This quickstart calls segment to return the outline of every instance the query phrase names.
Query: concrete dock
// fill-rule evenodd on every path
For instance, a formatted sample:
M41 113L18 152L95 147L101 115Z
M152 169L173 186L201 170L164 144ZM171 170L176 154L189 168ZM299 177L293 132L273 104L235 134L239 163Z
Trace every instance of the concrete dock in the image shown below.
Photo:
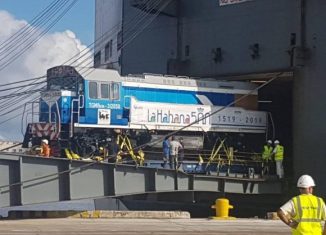
M101 235L108 234L131 235L138 234L147 235L151 234L160 235L184 234L191 235L199 234L204 235L229 235L233 234L242 235L272 235L290 234L290 229L279 220L240 219L232 220L187 219L94 219L67 218L63 219L37 219L15 220L0 220L0 235L10 234L11 235L61 235L65 234L70 235Z

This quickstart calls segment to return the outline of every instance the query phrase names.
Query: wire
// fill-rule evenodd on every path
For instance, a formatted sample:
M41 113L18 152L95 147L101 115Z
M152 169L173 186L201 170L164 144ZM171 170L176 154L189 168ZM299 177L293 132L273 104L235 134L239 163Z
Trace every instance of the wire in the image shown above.
M26 94L31 94L36 92L43 91L45 87L44 88L36 89L22 92L14 94L7 95L1 96L0 95L0 100L3 99L15 97Z
M33 27L29 24L27 24L25 29L24 29L22 33L18 34L14 39L10 40L10 43L6 45L7 46L1 48L1 52L2 51L0 55L4 57L0 59L1 62L6 57L13 53L13 51L18 50L19 50L21 45L22 47L29 39L34 37L35 33L34 32L38 30L38 27L40 27L49 22L52 17L58 12L59 12L61 7L62 7L62 4L67 4L63 2L59 5L57 7L56 5L54 10L50 12L46 20L42 19L40 23L41 24L35 24L35 27Z
M276 75L262 84L257 87L246 94L241 96L237 99L227 105L220 108L215 111L210 113L209 115L205 115L205 116L197 120L196 120L189 124L184 126L179 129L161 137L154 141L146 143L147 144L140 145L134 148L134 150L140 149L149 145L151 145L162 141L167 137L172 136L178 133L191 126L200 122L225 109L237 103L242 100L258 91L262 88L269 84L273 81L281 76L284 72L281 72Z
M22 86L18 86L10 88L3 89L1 90L0 88L0 92L11 90L23 87L25 88L27 88L25 87L29 85L20 85ZM34 83L35 85L39 84L43 84L47 81L43 81L43 82Z
M0 88L1 87L7 86L15 84L24 83L29 81L33 81L38 80L42 78L46 78L46 76L43 76L39 77L29 79L23 80L22 80L10 83L2 84L0 84Z
M23 54L30 48L38 41L64 16L65 16L68 11L76 4L78 0L74 0L71 4L69 4L67 8L63 10L63 12L57 17L55 19L47 28L40 33L39 34L36 38L29 42L28 43L23 49L12 55L11 56L10 58L0 65L0 71L7 67L8 66ZM0 59L1 62L4 59Z
M15 44L15 42L18 38L22 38L20 36L24 34L26 31L26 30L30 29L30 25L33 25L40 21L44 15L48 13L54 6L58 4L59 1L57 0L55 1L54 1L49 5L35 17L32 19L31 23L27 24L19 30L13 34L3 42L0 45L0 52L5 50L7 46L11 44L11 45Z
M5 98L9 98L14 97L17 95L15 94L11 94L13 95L9 95L5 96ZM141 17L143 20L146 16L146 14L142 14L142 15ZM136 16L131 22L131 24L135 23L134 19L138 16L137 14ZM22 92L20 93L18 94L20 95L24 94L27 92ZM162 1L160 0L159 0L155 3L158 4ZM88 71L92 69L90 68L85 69ZM155 7L156 7L156 5L152 6ZM7 114L10 112L5 113ZM102 40L104 38L103 36ZM140 15L141 15L140 13L139 16ZM1 100L1 96L0 98Z
M213 112L209 115L200 119L197 120L183 127L176 131L172 132L169 134L152 142L149 142L145 144L133 148L133 150L141 149L141 148L150 144L153 144L163 140L165 137L174 135L183 130L219 112L233 105L259 90L269 84L273 81L280 77L284 72L282 72L267 81L249 92L245 95L243 95L234 101L229 103L228 105L221 108ZM56 173L50 174L43 176L37 177L24 181L22 181L11 184L4 185L0 186L0 189L9 187L9 191L11 187L12 186L19 185L41 179L47 178L53 176L58 176L65 173L70 173L76 170L87 168L97 163L96 161L91 163L83 165L82 166L67 170Z
M75 0L56 18L42 33L37 36L36 40L31 41L23 50L23 51L15 54L13 58L12 56L9 61L5 64L0 65L0 70L1 70L6 67L10 64L17 58L20 56L27 50L35 43L57 23L68 11L72 8L75 3L76 5L77 0ZM52 13L52 15L54 14L59 11L55 11L57 12ZM64 0L65 4L69 2L65 1ZM10 98L10 96L7 96L7 98ZM39 78L46 77L44 76L43 76ZM62 6L61 4L60 6Z
M149 13L142 13L139 18L138 15L137 15L127 23L126 23L124 28L124 32L127 33L133 29L139 24L143 23L142 21L146 19ZM161 10L165 8L167 4L166 4L158 10L158 13L153 16L150 20L150 23L145 25L146 28L157 16L160 12ZM100 48L103 47L103 43L105 43L104 39L107 39L104 37L100 37L100 38L98 41L99 45L96 45ZM160 4L162 0L156 0L156 2L154 2L152 8L148 10L150 10L151 11ZM125 42L124 40L121 46L120 49L121 51L128 43L126 42L128 39ZM83 73L87 73L88 71L92 71L92 68L88 68L83 71L82 70L79 72ZM79 63L81 63L85 62L88 58L85 58L84 60ZM167 3L168 3L172 0L168 0ZM104 36L106 34L105 32ZM135 38L134 36L133 40ZM89 74L90 73L86 74L89 75ZM135 19L138 18L140 19ZM137 34L138 35L140 32Z

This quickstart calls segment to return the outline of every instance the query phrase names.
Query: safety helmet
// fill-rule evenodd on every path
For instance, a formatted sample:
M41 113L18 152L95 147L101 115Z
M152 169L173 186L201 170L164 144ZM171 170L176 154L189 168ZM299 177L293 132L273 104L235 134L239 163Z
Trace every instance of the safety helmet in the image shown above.
M303 175L298 179L297 186L299 188L305 188L314 187L315 185L315 183L313 179L310 175Z
M43 139L41 142L43 143L48 144L48 140L47 139Z
M272 144L272 140L268 140L267 142L268 144Z
M280 144L279 140L275 140L274 143L275 144Z

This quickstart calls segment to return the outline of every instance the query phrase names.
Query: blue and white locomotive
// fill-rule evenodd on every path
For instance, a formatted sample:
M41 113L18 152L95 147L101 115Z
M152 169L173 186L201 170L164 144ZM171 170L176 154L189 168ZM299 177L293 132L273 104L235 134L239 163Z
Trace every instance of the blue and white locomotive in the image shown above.
M72 147L82 155L88 152L84 148L92 142L100 143L112 138L118 132L125 132L140 145L187 126L179 134L190 141L185 141L189 148L202 148L205 143L215 141L217 137L227 136L233 144L244 145L244 139L252 142L254 139L264 141L268 126L268 116L266 112L257 111L258 97L255 84L249 82L221 81L210 79L195 79L187 77L180 77L149 74L121 76L116 70L79 68L68 66L58 66L47 70L47 86L46 91L42 92L39 104L39 119L29 124L25 137L25 142L31 139L35 143L42 138L46 138L61 148ZM244 95L248 96L229 107L225 107Z

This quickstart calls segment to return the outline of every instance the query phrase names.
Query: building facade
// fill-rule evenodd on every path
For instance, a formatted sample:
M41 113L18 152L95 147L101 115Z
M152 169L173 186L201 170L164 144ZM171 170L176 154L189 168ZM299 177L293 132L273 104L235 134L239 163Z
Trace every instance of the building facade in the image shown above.
M268 138L279 139L285 147L285 173L294 179L303 174L311 174L316 180L318 192L326 196L326 185L322 184L323 174L322 168L326 161L323 145L326 138L326 109L323 101L326 97L325 87L326 33L323 27L326 17L326 2L318 0L183 0L96 0L96 25L95 40L101 38L105 32L118 25L119 30L105 39L103 45L97 44L95 60L98 67L116 68L123 75L133 73L156 73L182 75L197 77L210 77L218 79L265 81L277 76L278 78L260 90L260 109L270 111L276 131ZM112 59L105 60L105 46L111 39L113 44ZM149 20L153 20L148 26L144 27Z

